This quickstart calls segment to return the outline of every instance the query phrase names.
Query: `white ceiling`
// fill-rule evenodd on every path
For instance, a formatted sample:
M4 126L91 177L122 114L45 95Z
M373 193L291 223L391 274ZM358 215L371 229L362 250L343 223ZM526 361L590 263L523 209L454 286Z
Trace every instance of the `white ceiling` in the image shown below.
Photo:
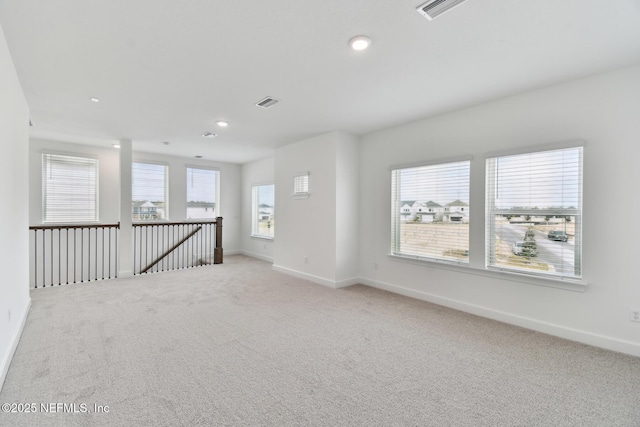
M242 163L270 155L277 147L332 130L341 130L358 135L451 110L578 77L640 63L640 0L471 0L430 22L414 10L422 0L61 0L0 0L0 20L35 123L31 136L106 145L119 138L131 138L135 150ZM366 33L374 42L368 51L354 52L346 45L350 37ZM268 111L253 105L267 95L282 101ZM207 130L220 135L208 140L199 136ZM227 129L216 128L217 119L231 122ZM100 98L100 103L89 102L93 96Z

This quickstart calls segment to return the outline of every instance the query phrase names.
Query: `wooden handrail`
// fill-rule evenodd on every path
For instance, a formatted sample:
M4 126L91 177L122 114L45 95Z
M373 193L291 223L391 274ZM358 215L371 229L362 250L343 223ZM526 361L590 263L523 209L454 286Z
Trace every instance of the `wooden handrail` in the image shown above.
M29 226L29 230L37 230L60 229L76 229L99 228L120 228L120 223L110 224L94 224L96 223L80 224L75 223L73 224L66 224L44 225L37 225Z
M149 270L164 258L172 252L198 232L203 228L199 226L177 243L171 248L166 251L154 261L139 273L145 273Z
M219 222L217 221L184 221L174 222L158 221L140 222L136 222L131 225L134 227L153 226L157 226L161 225L166 226L174 225L172 226L178 225L201 224L216 224Z

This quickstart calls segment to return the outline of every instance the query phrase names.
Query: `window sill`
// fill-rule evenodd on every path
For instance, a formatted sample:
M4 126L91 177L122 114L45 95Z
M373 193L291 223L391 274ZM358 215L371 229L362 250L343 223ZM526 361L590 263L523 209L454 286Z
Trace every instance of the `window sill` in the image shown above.
M249 236L253 239L265 240L272 241L274 240L274 237L258 235L253 235L253 234Z
M415 257L392 254L387 254L392 261L402 262L430 268L437 268L462 273L488 277L500 280L506 280L571 291L578 292L584 292L588 284L584 280L574 279L563 279L561 278L536 276L509 270L493 269L482 269L459 263L444 261L439 261Z

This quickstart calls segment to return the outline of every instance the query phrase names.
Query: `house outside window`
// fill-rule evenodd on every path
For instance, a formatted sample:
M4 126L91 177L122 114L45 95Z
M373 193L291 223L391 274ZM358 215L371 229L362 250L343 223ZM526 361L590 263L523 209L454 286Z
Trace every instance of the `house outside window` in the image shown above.
M392 242L391 254L399 256L459 264L468 264L469 250L469 192L470 160L459 161L414 167L400 168L392 170Z
M215 219L219 214L219 180L220 173L218 170L195 167L186 167L186 179L187 183L186 194L186 219Z
M57 223L94 222L98 221L99 216L98 201L98 172L99 164L98 159L85 157L53 154L42 154L43 207L43 221Z
M168 220L168 166L162 164L135 162L132 165L132 221L147 221Z
M523 274L547 277L552 276L571 279L580 279L582 272L581 260L582 246L582 174L583 150L580 146L551 150L492 157L486 159L486 195L487 215L486 264L488 269L511 270Z
M252 187L252 231L251 235L255 237L268 238L273 238L275 228L274 205L274 191L275 187L272 183L267 185L258 185Z

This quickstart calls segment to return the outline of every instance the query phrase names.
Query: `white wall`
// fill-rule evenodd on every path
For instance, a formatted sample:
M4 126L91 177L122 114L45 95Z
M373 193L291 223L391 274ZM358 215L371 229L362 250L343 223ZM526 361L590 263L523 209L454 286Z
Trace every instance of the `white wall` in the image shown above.
M241 215L242 220L241 235L241 240L242 252L247 255L273 262L274 246L274 240L268 239L251 237L252 227L252 187L257 185L274 184L275 164L274 157L270 157L247 163L242 165L242 192ZM274 239L278 239L278 207L276 204L275 209L276 226L274 230Z
M357 246L352 242L357 241L357 229L348 230L357 220L358 210L357 195L358 179L358 139L342 132L332 132L277 149L275 156L275 187L277 219L274 259L274 268L329 286L338 287L354 283L357 266ZM293 199L293 177L300 172L309 172L309 198Z
M359 154L359 138L345 133L337 133L336 138L336 259L336 279L338 286L358 283L358 265L359 259L358 255L359 243Z
M29 191L28 184L28 131L29 111L1 27L0 29L0 200L0 235L2 239L0 243L0 269L2 276L0 283L0 389L3 383L25 322L30 305L28 286L29 275L28 264Z
M334 283L336 270L335 255L335 220L336 204L335 191L336 175L334 134L323 135L277 149L275 156L275 205L277 210L278 220L274 251L274 267L305 275L311 279L316 278L329 284ZM296 199L292 197L294 176L300 172L309 172L309 187L310 197L305 199Z
M366 135L361 144L360 210L367 213L360 216L360 275L365 283L500 320L584 342L640 356L640 324L629 321L629 307L640 308L640 280L634 266L638 254L637 245L640 233L633 220L640 208L637 185L640 180L636 145L640 142L640 67L635 67L539 90ZM455 270L436 268L432 265L401 262L390 257L390 166L472 154L471 199L471 266L482 269L484 265L484 155L489 152L524 147L531 147L574 139L585 139L584 170L583 277L589 285L583 293L515 281L506 275L501 279Z

